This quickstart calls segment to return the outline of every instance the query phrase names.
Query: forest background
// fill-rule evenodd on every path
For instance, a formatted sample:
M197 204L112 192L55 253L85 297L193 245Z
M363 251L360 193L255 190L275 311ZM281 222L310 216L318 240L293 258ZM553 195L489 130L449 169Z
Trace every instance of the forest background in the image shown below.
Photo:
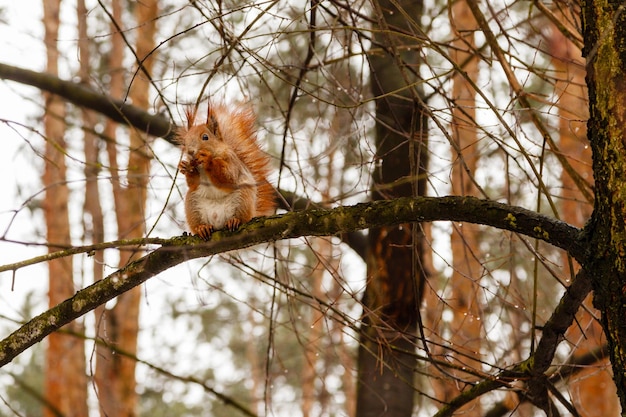
M589 118L581 14L584 5L560 1L352 2L66 1L0 3L0 75L3 100L0 108L3 178L0 291L4 365L0 371L2 415L304 415L555 415L618 416L619 404L598 311L593 308L587 278L574 278L584 257L579 234L592 213L595 191L586 125ZM182 205L185 185L176 168L181 155L172 140L173 124L181 124L185 105L206 107L209 99L230 104L245 103L257 113L259 137L276 167L271 181L282 192L280 217L243 227L239 233L220 235L209 246L187 237L169 240L186 230ZM94 301L75 293L95 282L104 296ZM70 298L77 321L53 310ZM620 5L612 5L610 23L622 19ZM586 50L601 55L602 49L591 44ZM34 258L47 252L57 259ZM37 343L61 325L71 323Z

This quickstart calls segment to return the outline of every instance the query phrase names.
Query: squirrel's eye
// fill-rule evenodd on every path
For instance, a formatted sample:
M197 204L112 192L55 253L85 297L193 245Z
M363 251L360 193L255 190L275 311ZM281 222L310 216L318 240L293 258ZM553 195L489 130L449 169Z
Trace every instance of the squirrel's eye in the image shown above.
M206 133L202 134L202 137L201 137L203 141L208 141L209 139L209 135Z

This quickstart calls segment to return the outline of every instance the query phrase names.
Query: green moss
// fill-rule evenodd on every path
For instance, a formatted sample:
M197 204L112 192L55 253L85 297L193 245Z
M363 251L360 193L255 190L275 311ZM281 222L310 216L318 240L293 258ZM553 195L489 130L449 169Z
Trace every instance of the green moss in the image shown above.
M515 216L511 213L508 213L505 219L512 228L517 228L517 220Z
M538 237L546 241L550 240L549 239L549 233L539 226L535 226L533 229L537 236Z
M534 356L529 357L529 358L522 362L517 366L517 370L521 373L526 374L531 374L533 370L534 366Z

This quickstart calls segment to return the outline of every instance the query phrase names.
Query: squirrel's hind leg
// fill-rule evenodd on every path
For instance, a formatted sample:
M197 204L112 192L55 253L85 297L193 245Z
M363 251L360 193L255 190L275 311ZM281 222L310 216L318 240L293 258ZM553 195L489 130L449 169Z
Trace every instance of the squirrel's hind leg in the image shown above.
M235 217L230 219L226 222L226 227L229 231L233 231L239 228L239 227L242 223L241 219Z

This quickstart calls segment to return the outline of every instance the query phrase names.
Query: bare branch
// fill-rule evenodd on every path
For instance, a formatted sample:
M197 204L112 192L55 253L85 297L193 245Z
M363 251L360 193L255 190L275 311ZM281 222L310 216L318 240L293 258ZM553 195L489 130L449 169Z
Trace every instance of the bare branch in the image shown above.
M141 238L139 239L125 239L82 246L72 246L65 249L17 262L9 264L0 265L0 272L9 271L15 271L21 268L73 255L83 253L91 254L96 251L106 249L126 247L131 247L138 248L147 245L159 245L166 244L169 240L160 238Z
M536 127L550 147L564 169L572 179L577 186L579 190L588 202L593 202L593 197L592 188L572 166L562 152L560 152L557 145L544 122L539 118L536 110L531 104L528 97L529 93L524 90L513 69L506 59L504 52L500 47L496 36L493 31L489 28L488 21L481 11L476 0L468 0L467 3L493 52L503 69L511 87L515 93L520 105L529 110L528 114ZM556 211L548 193L545 193L555 213Z

